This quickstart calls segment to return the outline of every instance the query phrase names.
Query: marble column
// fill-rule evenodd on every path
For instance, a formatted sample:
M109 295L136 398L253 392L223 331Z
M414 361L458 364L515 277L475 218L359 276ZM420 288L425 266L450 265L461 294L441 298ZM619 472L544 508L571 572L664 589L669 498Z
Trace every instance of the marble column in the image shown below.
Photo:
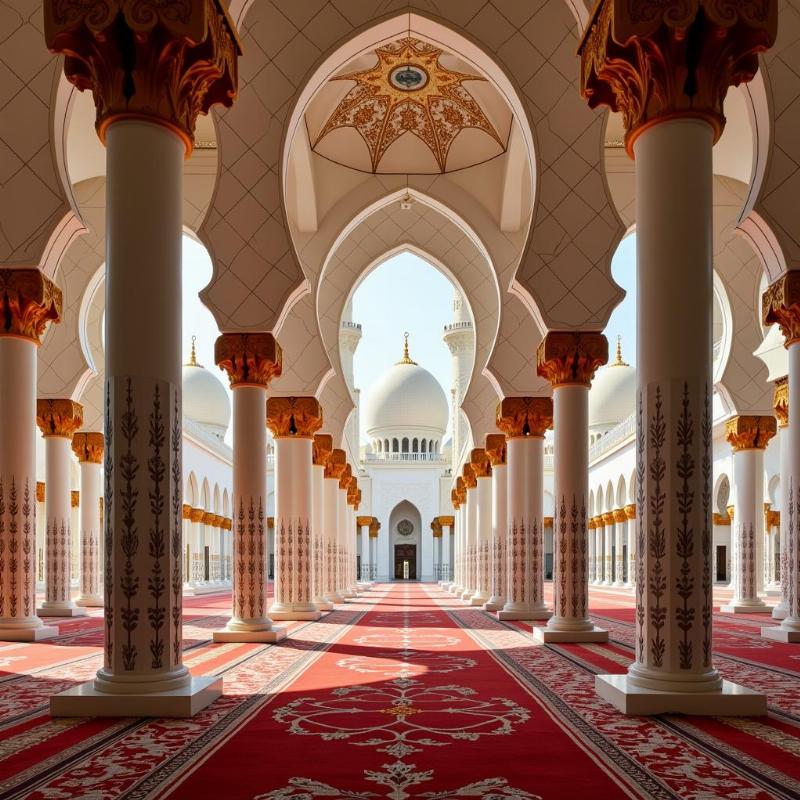
M321 615L312 600L313 564L311 547L312 539L312 450L314 435L322 425L322 408L315 397L270 397L267 401L267 425L273 436L275 444L275 576L274 600L269 613L275 620L317 620Z
M490 560L490 547L492 532L492 470L490 460L484 448L476 448L471 451L471 463L477 482L475 493L477 503L475 541L476 581L474 593L469 599L471 605L483 606L490 597L491 583Z
M635 587L636 563L636 504L629 504L624 507L627 522L628 570L625 585L631 588Z
M772 613L773 619L782 620L788 615L789 572L787 543L791 534L787 531L791 493L788 489L790 468L789 464L790 438L788 398L788 378L784 377L775 382L773 404L778 426L778 434L780 469L781 503L779 513L779 536L778 540L780 598Z
M357 596L360 587L358 586L357 565L356 555L358 547L358 543L359 529L357 523L357 514L361 501L362 494L360 489L358 489L357 478L354 476L348 496L349 516L349 547L348 586L354 597Z
M464 542L466 507L466 486L462 476L457 476L452 494L453 503L456 510L456 527L454 575L453 582L448 591L459 598L463 590L464 572Z
M583 93L591 106L606 105L623 112L627 151L636 163L637 279L637 529L636 656L626 675L601 675L596 678L597 693L625 713L765 714L766 697L724 682L712 665L712 318L713 290L712 147L724 128L723 103L728 85L749 81L758 68L757 54L772 44L777 28L777 4L770 4L762 14L724 14L710 4L695 4L678 20L671 7L658 6L643 26L634 5L604 0L596 8L581 46Z
M433 559L433 575L435 581L441 574L441 550L442 528L437 516L431 523Z
M326 596L328 581L327 573L330 567L326 552L327 537L324 508L325 496L325 469L333 450L333 440L331 434L315 434L312 451L313 464L312 469L312 570L313 581L312 602L319 611L333 611L333 604Z
M627 537L627 518L624 509L615 509L613 513L614 523L615 543L614 586L621 587L625 585L624 575L625 565L625 552L624 548Z
M595 518L590 518L587 523L588 568L589 581L589 585L596 585L597 581L596 575L597 573L597 546L596 525Z
M604 524L602 515L598 515L592 519L594 523L594 533L596 557L595 572L595 584L602 585L605 579L605 547Z
M349 522L349 514L347 498L350 485L353 478L351 465L347 463L339 481L337 497L337 549L336 568L337 572L336 593L345 600L353 596L348 586L347 565L347 539L350 527Z
M58 635L58 628L44 625L36 612L37 545L36 416L37 349L48 323L61 321L62 296L60 290L37 269L1 269L0 274L0 396L0 641L37 641Z
M588 467L588 397L591 381L597 368L608 360L608 342L602 334L591 332L551 332L542 340L537 353L537 368L539 375L548 379L553 388L554 467L554 487L556 514L554 529L554 612L546 627L533 630L537 639L546 642L568 642L607 641L607 631L595 627L588 616L587 527ZM608 567L611 553L606 553L606 562Z
M454 510L455 514L447 517L447 521L442 523L447 525L448 529L445 539L445 557L446 570L445 581L445 588L449 588L452 582L455 556L455 546L456 518L457 510L454 505Z
M101 507L100 503L103 475L103 461L104 437L102 432L81 432L73 434L72 449L79 461L80 471L80 593L75 602L76 606L91 607L100 607L104 604L101 592Z
M70 466L72 455L72 436L83 423L83 407L70 399L39 399L36 404L36 420L45 440L46 473L45 524L45 598L37 613L41 616L71 617L85 615L86 609L76 606L71 597L72 532L71 517Z
M508 488L507 465L507 448L505 434L491 434L486 436L486 445L485 449L490 461L492 470L492 523L490 553L491 575L491 595L483 607L490 611L500 611L506 604L506 566L507 558L506 551Z
M604 585L609 586L614 585L614 546L615 520L613 512L606 512L602 515L604 526Z
M503 399L497 409L496 424L506 437L507 481L506 586L504 607L496 613L501 620L546 620L552 615L544 602L544 522L543 518L544 496L544 432L552 426L553 416L552 400L547 397L514 397Z
M734 548L734 592L730 603L723 606L721 610L728 613L770 613L771 609L758 597L758 573L763 571L763 560L759 561L756 541L764 536L763 494L764 450L776 431L776 423L773 416L740 416L732 417L726 424L726 439L730 443L733 455L734 509L734 523L732 527L732 544Z
M330 604L341 603L345 600L338 592L339 526L339 483L346 469L346 455L343 449L333 449L325 464L323 493L323 518L325 541L326 567L325 574L325 590L324 597Z
M462 473L465 489L464 559L464 583L460 598L469 602L475 591L477 584L477 535L478 513L477 480L471 463L465 463L462 468Z
M267 531L265 526L267 483L266 446L266 392L271 380L280 375L282 367L282 352L272 334L264 333L222 334L215 343L215 359L218 366L228 373L233 397L233 468L232 473L233 615L224 630L214 632L214 642L277 642L286 636L285 628L274 625L267 608Z

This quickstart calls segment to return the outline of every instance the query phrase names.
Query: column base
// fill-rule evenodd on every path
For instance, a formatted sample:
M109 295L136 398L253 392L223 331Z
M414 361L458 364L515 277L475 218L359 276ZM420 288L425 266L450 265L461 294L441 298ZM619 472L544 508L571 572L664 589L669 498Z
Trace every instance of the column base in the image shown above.
M600 642L607 642L609 637L608 632L609 631L594 626L584 630L564 630L554 629L547 627L534 627L533 632L533 636L534 640L544 643L577 643Z
M800 630L796 629L786 628L782 625L778 626L762 627L760 632L762 637L785 643L800 643Z
M746 601L734 602L720 607L720 611L724 613L736 614L753 613L757 614L762 613L767 614L772 612L772 608L761 601L757 601Z
M75 605L79 607L104 607L104 598L98 595L92 596L91 594L86 596L80 596L74 600Z
M624 581L614 581L612 585L613 587L618 588L623 588L625 585Z
M286 638L287 634L285 627L281 626L275 626L267 630L257 630L249 631L225 629L213 632L213 641L216 643L276 643Z
M518 610L510 610L502 609L497 611L497 619L503 621L526 621L547 620L551 618L552 614L551 610L546 609Z
M223 689L223 681L220 676L193 677L187 686L169 691L145 693L110 693L97 691L92 680L50 697L50 713L54 717L191 717L220 697Z
M37 615L40 617L73 617L84 616L88 613L85 608L76 606L71 603L69 605L63 606L43 606L37 609Z
M335 593L331 593L326 596L327 600L331 603L335 603L340 604L344 602L344 598L339 595L340 594Z
M325 600L321 600L314 603L318 610L322 612L332 611L335 608L332 602Z
M59 635L59 628L52 626L39 625L36 627L30 627L12 626L6 627L0 624L0 641L7 642L34 642L44 640L55 637Z
M472 606L483 606L487 602L489 598L488 594L484 593L479 593L475 592L469 599L469 604Z
M462 591L460 595L460 599L467 601L471 601L470 600L474 592L470 590L464 590L466 591Z
M789 612L788 605L784 603L780 603L772 609L772 618L778 620L782 620L787 617Z
M483 606L484 610L495 612L500 610L504 607L505 603L505 599L497 596L492 596L486 602Z
M270 609L269 614L271 619L279 621L315 621L320 619L322 615L319 610L296 610L290 609L276 610Z
M709 716L761 716L767 713L767 696L743 686L724 680L719 691L703 692L661 691L642 688L631 682L628 675L596 675L595 680L595 690L598 695L623 713L629 715L649 715L675 713Z

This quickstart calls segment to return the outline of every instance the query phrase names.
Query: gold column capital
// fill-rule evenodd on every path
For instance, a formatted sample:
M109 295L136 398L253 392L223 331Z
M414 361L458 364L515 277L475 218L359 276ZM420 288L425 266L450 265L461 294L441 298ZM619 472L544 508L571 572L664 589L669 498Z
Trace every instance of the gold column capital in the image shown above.
M543 518L543 527L553 527L554 521L554 517L552 516L546 516L544 517Z
M374 518L370 516L365 516L357 516L356 520L356 524L360 527L364 527L369 526Z
M59 399L38 399L36 406L37 424L45 438L51 437L63 437L70 440L83 424L83 406L72 399L61 398Z
M222 526L224 530L228 530L228 531L232 530L232 518L224 518L223 524Z
M505 434L490 434L486 436L485 447L485 451L492 467L505 465L507 461L507 446Z
M182 504L182 519L187 520L191 520L191 515L192 507L187 504Z
M37 481L36 486L36 502L43 503L45 502L46 488L45 483L41 481Z
M553 420L553 403L551 397L505 397L498 405L496 413L496 425L505 435L508 439L526 437L543 438L547 429L552 428Z
M0 274L0 335L28 339L39 345L48 322L61 322L63 300L61 290L37 268L1 268Z
M789 410L788 375L775 381L775 388L773 398L774 411L778 421L778 427L784 428L788 426L789 422L788 414Z
M606 512L601 515L603 520L604 526L613 526L616 520L613 512Z
M97 112L96 127L100 139L104 142L107 126L119 119L145 119L168 127L181 137L189 154L192 148L197 115L206 114L215 103L231 107L238 90L238 55L242 54L236 30L222 0L182 0L178 3L122 0L47 0L44 4L44 26L45 40L50 51L65 54L64 71L67 79L79 89L92 91Z
M592 108L605 105L621 113L626 130L626 149L632 158L635 138L650 126L662 120L680 117L695 117L708 121L714 132L714 143L718 140L724 127L723 105L728 87L751 81L758 69L758 55L774 43L777 33L778 3L761 0L664 0L657 3L646 0L601 0L596 6L579 47L581 59L581 92Z
M325 466L333 451L333 437L329 434L315 434L313 439L312 450L312 460L314 465L319 466Z
M766 511L765 518L766 523L768 528L774 528L772 527L780 528L780 523L781 516L779 510L774 510L770 509Z
M202 518L203 524L209 526L215 526L216 520L216 515L210 512L204 511Z
M442 526L438 518L434 518L431 523L432 537L435 538L442 538Z
M800 340L800 270L790 270L783 274L775 281L769 285L762 296L762 321L764 325L778 324L781 332L784 337L786 347Z
M349 463L346 463L343 469L340 474L339 483L339 488L346 491L349 487L350 483L352 479L352 468Z
M204 509L200 508L191 508L190 513L190 520L195 523L203 521L204 513Z
M70 494L71 508L78 508L80 505L80 490L71 490Z
M455 519L453 515L440 515L438 518L441 525L446 526L453 526L455 523Z
M378 520L373 517L371 522L369 526L369 538L377 538L381 526Z
M333 449L329 455L325 463L325 470L324 477L331 479L340 480L343 474L347 464L345 451L341 449Z
M217 366L226 371L232 388L241 385L252 385L268 387L271 381L282 374L282 349L271 333L258 333L225 333L216 338L214 355Z
M616 509L613 512L614 521L617 523L626 522L628 518L627 514L624 508Z
M477 477L471 464L469 463L464 463L462 470L463 480L465 489L472 489L477 487Z
M729 520L732 522L734 518L734 505L730 505L726 507L726 509Z
M274 531L275 525L275 520L274 516L268 516L266 519L266 524L268 529L273 529Z
M624 507L624 511L627 519L636 519L636 504L629 504Z
M730 526L731 522L731 516L724 516L717 512L712 513L712 524L719 526ZM732 508L731 511L732 514Z
M768 443L776 433L776 419L772 416L752 416L740 415L729 419L726 423L726 438L734 452L749 449L765 449Z
M491 462L485 448L474 448L470 454L470 463L476 479L490 477L492 472Z
M537 374L549 380L553 388L565 385L580 385L589 387L597 369L608 362L608 341L601 332L588 332L555 331L548 333L540 344L537 351Z
M323 422L322 409L318 400L312 396L302 396L300 397L268 397L267 402L267 425L275 438L311 438L322 426Z
M589 518L587 522L587 529L590 530L594 530L596 527L595 519L593 518Z
M460 507L460 499L458 491L454 487L451 491L451 503L457 511Z
M92 463L99 464L103 463L104 443L104 435L100 432L76 432L72 438L72 448L79 462L84 463Z

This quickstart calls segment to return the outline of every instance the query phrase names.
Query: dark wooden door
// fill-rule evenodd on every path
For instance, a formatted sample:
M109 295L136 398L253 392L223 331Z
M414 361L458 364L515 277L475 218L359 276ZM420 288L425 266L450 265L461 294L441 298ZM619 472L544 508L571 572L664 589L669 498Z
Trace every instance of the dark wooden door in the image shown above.
M408 561L408 580L416 580L416 545L412 544L399 544L395 546L395 580L404 580L404 563Z
M727 578L727 548L719 544L716 549L716 581L725 581Z

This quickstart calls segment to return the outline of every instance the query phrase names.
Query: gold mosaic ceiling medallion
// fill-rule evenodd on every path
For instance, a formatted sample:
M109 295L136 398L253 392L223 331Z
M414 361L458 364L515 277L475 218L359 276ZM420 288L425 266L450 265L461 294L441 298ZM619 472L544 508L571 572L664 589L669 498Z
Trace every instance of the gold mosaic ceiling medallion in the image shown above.
M467 128L481 130L494 139L504 151L506 146L482 109L464 85L464 81L485 81L481 76L448 70L440 64L441 49L412 37L408 37L376 49L377 64L369 69L338 76L332 79L356 82L339 103L317 136L314 147L328 134L340 128L355 128L365 141L369 150L373 172L377 172L379 163L391 145L407 132L415 135L430 148L441 172L445 172L449 149L459 133Z

